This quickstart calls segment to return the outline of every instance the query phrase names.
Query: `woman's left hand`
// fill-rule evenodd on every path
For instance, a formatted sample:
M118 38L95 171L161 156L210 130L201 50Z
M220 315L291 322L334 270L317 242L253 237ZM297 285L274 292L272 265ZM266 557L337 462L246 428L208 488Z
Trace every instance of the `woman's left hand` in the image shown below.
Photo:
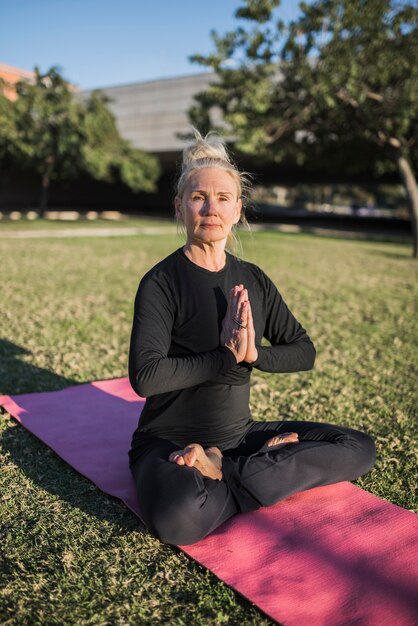
M247 351L244 360L245 362L250 364L256 361L258 357L258 352L255 343L255 332L251 307L250 301L248 300L247 308L248 312L247 321Z

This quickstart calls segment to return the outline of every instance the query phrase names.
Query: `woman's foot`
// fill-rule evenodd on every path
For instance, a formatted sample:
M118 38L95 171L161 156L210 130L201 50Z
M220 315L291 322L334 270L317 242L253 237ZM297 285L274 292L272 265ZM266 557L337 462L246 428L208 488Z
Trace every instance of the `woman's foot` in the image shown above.
M298 434L296 433L282 433L282 434L275 436L267 441L261 448L258 453L263 453L275 450L280 448L288 444L299 443Z
M176 451L170 454L169 461L181 465L185 465L189 467L193 467L199 471L205 476L212 479L218 480L222 480L222 454L218 447L212 447L205 449L199 444L194 443L187 446L182 450Z

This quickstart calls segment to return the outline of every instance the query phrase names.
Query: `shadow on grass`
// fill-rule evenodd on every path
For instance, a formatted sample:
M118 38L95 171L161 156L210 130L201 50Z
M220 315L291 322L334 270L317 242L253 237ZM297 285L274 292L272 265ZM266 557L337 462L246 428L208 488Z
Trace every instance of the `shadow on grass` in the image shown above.
M25 348L17 345L4 338L0 338L0 394L8 395L44 391L58 390L78 383L78 381L55 374L49 370L37 367L25 362L20 358L32 353Z
M104 493L89 480L81 475L58 456L55 452L29 432L21 425L12 420L10 427L1 434L0 444L3 451L7 452L12 462L38 487L74 507L79 509L88 514L116 525L123 531L146 530L139 518L133 513L117 498Z
M39 516L53 517L51 502L61 504L63 513L69 524L73 523L72 508L100 521L104 521L112 526L114 534L124 536L138 531L144 535L145 545L141 548L147 551L147 545L152 546L149 542L156 541L135 514L128 509L119 499L104 493L88 479L81 475L63 460L50 448L12 418L0 434L0 446L9 459L37 489L31 489L26 499L26 490L24 482L19 486L19 474L16 474L14 491L9 494L19 502L19 493L27 501L25 505L16 507L17 514L13 515L8 524L0 528L0 535L24 528L26 533L31 534L33 527L39 523ZM25 376L26 382L20 386L14 384L11 376L6 378L1 391L18 392L31 392L43 390L58 390L73 385L76 381L55 375L51 372L30 366L18 361L17 357L29 353L25 349L3 340L0 345L3 354L7 355L9 367L16 365L20 373ZM201 601L199 589L175 592L175 600L186 607ZM161 554L159 550L154 559L148 558L148 575L150 579L161 570ZM237 594L235 602L245 610L250 610L257 617L258 611L249 600ZM188 560L184 563L191 577L200 572L200 565ZM180 548L160 545L163 550L179 552ZM211 580L214 586L219 584L214 574L210 572ZM28 513L28 507L33 505L33 516ZM54 525L54 520L50 519L46 524ZM14 566L11 560L9 565L12 571ZM267 617L263 623L271 624Z
M80 475L47 446L14 420L12 420L9 427L1 435L0 444L4 451L8 452L13 462L39 487L95 517L120 525L125 530L146 530L141 521L119 500L102 492L86 478ZM31 354L28 350L5 339L0 339L0 395L14 395L18 394L60 390L81 383L70 378L63 377L45 369L36 367L23 361L19 357ZM4 411L0 406L0 412Z
M11 462L20 469L14 472L11 489L7 495L15 500L16 504L7 524L0 526L0 536L23 531L29 536L36 531L42 517L42 526L49 526L54 535L54 505L59 506L56 519L72 525L75 519L84 524L72 511L80 511L88 516L85 524L94 526L94 520L106 522L112 527L112 535L123 536L139 532L141 536L138 549L147 551L147 575L151 581L161 570L161 557L173 550L179 554L180 548L161 544L153 559L148 555L148 547L154 553L156 541L136 515L127 508L119 499L104 493L89 480L77 472L44 443L12 418L0 432L0 447ZM23 355L28 355L29 351L6 340L0 340L0 353L3 358L2 371L6 374L2 380L0 392L12 395L23 392L54 391L75 385L76 381L56 375L49 371L26 364L18 359ZM190 588L174 589L174 600L187 608L201 602L200 589L199 584ZM249 611L255 623L273 624L268 618L259 613L249 600L237 593L234 602L245 611ZM190 577L200 576L201 566L187 558L183 564ZM126 403L120 398L107 396L106 405L112 407L113 415L118 409L118 403ZM210 581L215 587L220 584L214 573L209 571ZM11 577L16 567L11 559L7 564ZM100 400L101 390L95 388L92 398ZM214 610L209 601L208 614L214 618ZM21 398L20 403L24 408L27 401ZM65 427L61 433L65 437Z
M409 249L404 251L406 252L403 254L396 252L384 250L370 250L369 254L376 256L382 257L390 259L403 260L403 261L412 259L412 255Z

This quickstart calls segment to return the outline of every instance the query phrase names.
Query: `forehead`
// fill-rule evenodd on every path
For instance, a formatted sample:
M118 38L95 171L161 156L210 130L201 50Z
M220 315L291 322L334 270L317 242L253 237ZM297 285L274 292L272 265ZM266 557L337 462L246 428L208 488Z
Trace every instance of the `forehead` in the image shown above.
M189 191L198 190L203 190L207 188L212 188L216 191L222 191L236 194L238 190L237 187L237 183L232 174L223 169L210 167L197 170L190 175L187 186Z

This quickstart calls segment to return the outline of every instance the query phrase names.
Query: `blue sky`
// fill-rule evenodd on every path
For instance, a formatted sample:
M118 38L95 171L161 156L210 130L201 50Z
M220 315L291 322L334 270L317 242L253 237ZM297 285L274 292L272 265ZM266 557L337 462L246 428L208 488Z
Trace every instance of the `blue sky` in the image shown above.
M221 33L233 28L236 23L234 12L241 3L236 0L5 0L1 3L0 16L0 62L30 70L37 64L43 72L53 65L59 66L65 77L83 89L87 89L194 73L203 71L201 67L189 62L188 57L194 53L205 54L213 50L209 32L214 29ZM282 0L280 14L286 22L297 14L299 1L294 0Z

